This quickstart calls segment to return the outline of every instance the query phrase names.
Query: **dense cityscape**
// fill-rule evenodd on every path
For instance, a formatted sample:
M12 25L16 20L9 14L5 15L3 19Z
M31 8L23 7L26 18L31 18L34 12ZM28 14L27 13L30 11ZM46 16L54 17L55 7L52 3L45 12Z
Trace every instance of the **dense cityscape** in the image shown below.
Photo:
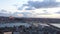
M60 19L55 18L57 19L53 19L49 18L51 19L45 18L21 18L9 17L0 17L0 32L1 30L0 34L8 33L13 34L18 34L16 33L20 34L18 33L23 34L34 34L32 33L37 34L60 34L60 28L57 27L50 24L50 23L54 23L59 24L60 20ZM3 23L4 24L8 25L5 23L11 23L9 24L13 23L17 23L16 22L21 24L22 23L28 23L28 25L27 26L23 25L21 25L17 26L12 24L13 26L13 27L9 25L7 26L2 27ZM42 25L41 26L41 22L43 24L49 25L48 26ZM1 24L2 24L2 25L1 26ZM35 24L37 25L34 25ZM9 26L11 27L8 27Z
M0 0L0 34L60 34L60 0Z

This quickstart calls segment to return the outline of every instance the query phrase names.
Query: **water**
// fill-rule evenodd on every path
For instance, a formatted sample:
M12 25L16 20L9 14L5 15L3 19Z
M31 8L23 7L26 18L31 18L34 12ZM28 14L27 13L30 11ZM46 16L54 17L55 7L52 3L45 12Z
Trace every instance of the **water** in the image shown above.
M31 25L27 23L4 23L2 24L1 22L0 27L11 27L23 25L27 27L29 27ZM55 26L59 28L60 28L60 24L50 24ZM43 25L45 26L44 23ZM40 23L40 25L41 25L41 24Z
M59 28L60 28L60 24L50 24L55 26Z
M27 27L29 27L31 25L27 23L2 23L4 24L0 24L0 27L7 27L5 26L9 27L18 26L23 25Z

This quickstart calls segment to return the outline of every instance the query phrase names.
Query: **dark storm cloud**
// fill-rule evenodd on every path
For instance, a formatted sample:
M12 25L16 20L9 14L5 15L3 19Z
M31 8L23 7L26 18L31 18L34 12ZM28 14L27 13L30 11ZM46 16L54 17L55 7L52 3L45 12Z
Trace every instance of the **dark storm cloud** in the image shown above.
M50 2L46 1L41 2L39 1L28 1L28 3L27 4L23 4L22 7L23 8L19 7L18 9L22 8L20 9L22 9L26 6L28 6L30 7L25 10L34 9L31 7L37 8L35 9L43 8L47 8L56 7L60 5L60 3L59 2L49 1Z

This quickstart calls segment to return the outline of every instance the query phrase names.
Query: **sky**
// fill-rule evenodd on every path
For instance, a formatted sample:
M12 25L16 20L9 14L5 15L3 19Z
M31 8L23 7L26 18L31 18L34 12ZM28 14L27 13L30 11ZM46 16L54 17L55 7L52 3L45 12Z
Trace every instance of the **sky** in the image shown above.
M17 7L15 6L20 6L21 4L26 3L27 0L0 0L0 9L8 10L9 11L13 11L13 12L17 10Z
M4 13L9 15L6 16L11 15L11 12L13 16L23 17L21 16L26 17L41 17L39 16L44 17L53 17L53 19L56 15L59 19L60 11L60 0L56 0L56 3L55 0L52 0L55 2L53 2L49 0L0 0L0 13ZM48 3L47 4L47 2L48 2ZM3 10L3 11L2 12L2 10ZM15 14L16 14L16 15L15 16Z

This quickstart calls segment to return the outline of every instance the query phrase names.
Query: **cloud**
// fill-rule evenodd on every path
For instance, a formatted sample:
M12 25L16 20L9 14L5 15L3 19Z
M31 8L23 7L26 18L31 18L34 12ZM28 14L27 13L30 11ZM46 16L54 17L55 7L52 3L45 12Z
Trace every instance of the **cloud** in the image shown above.
M31 7L37 8L35 9L43 8L47 8L56 7L60 6L60 2L50 1L48 3L48 0L46 1L41 2L39 1L28 1L27 4L23 4L22 6L17 9L21 9L20 8L22 9L26 6L30 7L26 9L24 10L32 10L33 8Z
M25 8L25 10L35 10L35 8L33 7L29 7Z
M16 12L12 15L18 17L28 17L32 15L32 13L28 12Z
M7 12L7 10L1 9L0 12Z
M23 10L23 9L26 10L34 10L36 8L26 5L23 4L23 6L19 7L18 10ZM24 8L25 8L26 9L24 9Z
M1 8L0 13L11 14L13 13L4 9L2 9Z
M12 12L6 11L8 10L1 9L0 12L0 16L5 16L5 17L13 15L10 13Z
M54 13L59 14L60 14L60 11Z

